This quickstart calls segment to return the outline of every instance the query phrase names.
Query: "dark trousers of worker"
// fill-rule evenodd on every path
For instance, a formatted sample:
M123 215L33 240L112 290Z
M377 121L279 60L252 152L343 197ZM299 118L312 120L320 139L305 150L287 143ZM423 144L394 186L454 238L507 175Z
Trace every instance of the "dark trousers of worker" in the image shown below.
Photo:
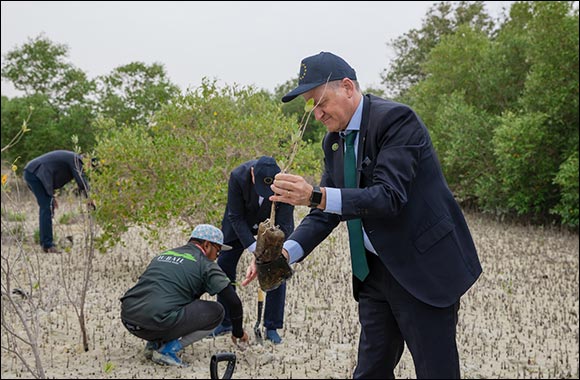
M36 175L24 169L24 178L29 188L35 196L39 207L39 237L40 243L43 248L49 248L54 246L53 237L52 214L52 204L51 206L52 199L46 191L41 181L36 176Z
M279 287L271 291L266 292L263 323L264 327L269 330L276 329L281 329L283 325L286 291L286 282L283 282ZM222 251L217 261L219 265L233 283L237 282L236 281L237 266L244 249L239 241L232 243L227 241L227 244L232 245L232 249L228 251ZM217 300L225 306L226 314L222 325L227 326L231 326L231 321L229 318L229 311L220 296L218 295Z
M139 326L129 323L122 319L122 323L129 332L138 337L146 340L162 344L170 341L193 333L197 331L205 331L204 337L219 325L223 319L224 315L224 308L218 302L197 299L192 302L184 306L181 318L173 325L169 328L162 328L164 327L155 328Z
M359 310L359 320L361 324L361 333L359 341L358 362L352 377L359 379L377 379L394 378L394 371L401 357L406 343L413 358L417 379L451 379L460 378L459 360L456 342L456 329L459 305L459 301L450 307L438 308L419 301L404 289L395 279L383 264L378 256L367 251L366 256L368 261L370 272L364 282L358 284Z

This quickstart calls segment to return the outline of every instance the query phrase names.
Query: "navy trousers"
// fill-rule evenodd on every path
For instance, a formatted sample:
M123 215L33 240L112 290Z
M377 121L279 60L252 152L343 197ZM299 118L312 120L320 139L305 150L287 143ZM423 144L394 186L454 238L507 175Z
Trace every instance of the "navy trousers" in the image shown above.
M283 325L286 291L286 281L276 289L266 292L266 296L264 310L263 324L265 328L269 330L274 329L281 329ZM226 242L234 248L228 251L221 251L217 261L219 265L234 284L236 280L237 265L244 250L240 242ZM231 326L231 321L229 317L229 311L220 296L218 295L217 299L224 307L226 312L222 325L227 326Z
M29 188L35 196L39 207L39 235L40 243L43 248L49 248L54 246L53 238L52 215L52 198L46 191L42 183L36 175L24 170L24 178Z
M394 378L394 371L401 357L406 343L414 362L417 379L453 379L460 378L459 358L456 343L456 326L458 318L459 301L455 304L445 308L438 308L421 302L401 287L376 254L366 252L370 273L364 282L358 284L359 310L359 319L361 326L361 333L359 341L358 360L353 377L359 379L377 379Z

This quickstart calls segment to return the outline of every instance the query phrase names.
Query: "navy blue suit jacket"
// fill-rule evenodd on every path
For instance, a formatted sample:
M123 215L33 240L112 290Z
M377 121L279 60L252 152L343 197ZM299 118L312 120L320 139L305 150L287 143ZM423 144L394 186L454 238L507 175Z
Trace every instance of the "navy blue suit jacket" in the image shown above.
M252 181L251 172L251 167L257 163L257 160L250 160L238 166L231 172L228 185L228 198L226 208L222 222L222 231L224 235L224 243L234 246L234 242L239 240L244 249L256 241L255 236L258 231L258 224L270 217L272 203L269 199L265 198L261 206L258 203L259 196ZM294 231L294 206L287 204L278 202L276 205L276 223L287 237Z
M404 105L367 94L363 99L363 113L358 145L357 164L357 179L359 188L341 189L342 215L326 213L314 208L305 218L288 239L298 241L305 251L301 261L321 242L330 234L340 221L361 218L365 231L383 263L402 286L416 298L428 304L439 307L446 307L455 303L464 292L476 281L482 270L472 238L462 212L447 185L426 127L412 109ZM343 143L338 133L327 133L323 141L325 167L321 181L322 187L343 188ZM353 277L356 299L357 279Z
M49 196L53 198L54 190L61 188L74 178L81 193L86 194L89 189L89 183L84 173L82 156L72 151L60 150L56 150L44 154L28 162L24 169L35 176L40 180Z

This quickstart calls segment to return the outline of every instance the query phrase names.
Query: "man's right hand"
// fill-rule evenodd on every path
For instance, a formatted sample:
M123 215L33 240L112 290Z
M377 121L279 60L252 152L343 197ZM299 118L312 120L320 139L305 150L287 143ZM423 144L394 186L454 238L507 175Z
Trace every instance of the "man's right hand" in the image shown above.
M241 283L242 286L246 286L255 279L258 275L258 274L255 257L254 257L252 261L249 265L246 272L246 276L245 278ZM289 254L287 250L283 248L282 250L282 254L287 261L288 263L289 261Z
M249 338L248 334L244 331L243 336L239 338L236 338L232 333L231 338L232 340L235 345L239 348L243 350L245 350L248 346L249 342Z
M251 282L256 278L258 273L257 270L255 257L254 257L248 267L246 272L246 276L244 280L242 281L241 285L244 286L248 285Z

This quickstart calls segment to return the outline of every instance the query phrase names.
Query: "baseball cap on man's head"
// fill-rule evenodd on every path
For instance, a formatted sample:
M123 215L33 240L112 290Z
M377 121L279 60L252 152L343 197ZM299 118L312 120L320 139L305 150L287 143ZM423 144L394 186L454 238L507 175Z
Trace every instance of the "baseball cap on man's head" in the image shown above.
M275 175L282 171L277 164L274 158L269 156L262 156L257 161L253 168L256 191L261 197L268 198L274 194L270 187L274 180Z
M194 238L204 240L221 245L221 251L226 251L232 249L232 247L223 243L223 234L221 230L214 226L209 224L198 224L194 229L191 234L191 238Z
M298 87L288 93L282 98L282 102L288 102L292 100L296 97L317 87L327 82L348 78L352 80L357 80L356 73L354 69L345 61L341 58L329 52L320 52L320 53L303 59L300 66L299 81Z

